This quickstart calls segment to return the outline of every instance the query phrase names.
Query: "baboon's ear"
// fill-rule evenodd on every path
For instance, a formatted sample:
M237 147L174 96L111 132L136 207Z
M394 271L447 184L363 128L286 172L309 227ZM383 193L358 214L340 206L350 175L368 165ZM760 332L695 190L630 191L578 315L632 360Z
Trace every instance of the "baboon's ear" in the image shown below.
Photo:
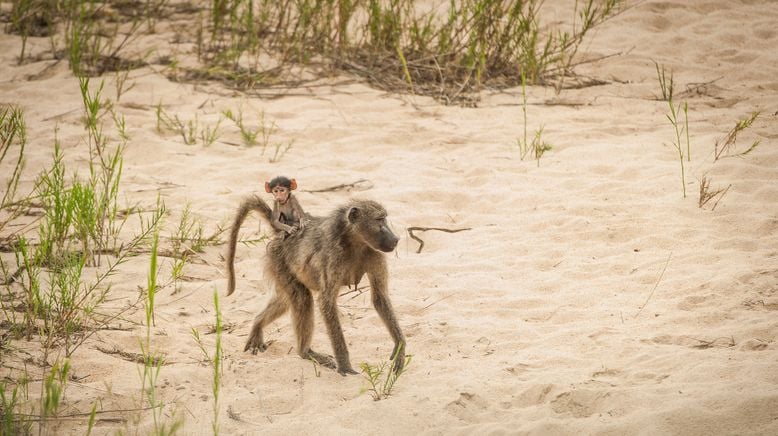
M360 214L360 210L356 207L352 207L348 212L348 219L351 224L355 223L357 219L358 219Z
M265 182L265 190L267 193L271 193L272 191L269 182Z
M297 188L297 183L295 179L291 179L290 186L290 190L296 190Z

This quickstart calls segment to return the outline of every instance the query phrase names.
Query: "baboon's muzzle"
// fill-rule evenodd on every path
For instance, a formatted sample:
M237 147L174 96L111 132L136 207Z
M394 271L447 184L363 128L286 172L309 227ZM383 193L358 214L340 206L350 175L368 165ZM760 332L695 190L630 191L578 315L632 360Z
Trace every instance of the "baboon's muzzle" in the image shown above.
M384 235L381 240L379 247L381 251L386 252L392 252L396 247L398 243L399 238L392 233Z

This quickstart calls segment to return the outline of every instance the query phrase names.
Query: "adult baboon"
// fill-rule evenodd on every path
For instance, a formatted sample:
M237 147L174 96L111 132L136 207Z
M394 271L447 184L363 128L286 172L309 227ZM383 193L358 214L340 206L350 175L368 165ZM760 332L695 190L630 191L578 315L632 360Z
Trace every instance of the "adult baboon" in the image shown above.
M365 273L370 281L373 304L394 341L395 370L400 371L405 360L404 339L388 296L388 271L384 253L394 251L399 239L388 227L385 208L375 201L356 200L335 209L328 217L312 217L303 231L296 233L284 239L273 239L267 244L266 270L271 276L275 285L275 292L265 309L256 316L244 350L255 354L268 348L263 339L263 328L291 308L293 325L297 338L297 351L302 358L312 358L324 366L336 369L341 375L356 374L350 363L349 354L340 322L337 304L339 289L345 285L357 283ZM272 210L262 199L252 196L245 199L240 206L232 226L227 259L228 281L228 296L235 290L234 260L239 229L247 214L256 209L268 223L272 218ZM314 351L310 348L314 325L312 291L317 291L319 305L334 350L335 358Z

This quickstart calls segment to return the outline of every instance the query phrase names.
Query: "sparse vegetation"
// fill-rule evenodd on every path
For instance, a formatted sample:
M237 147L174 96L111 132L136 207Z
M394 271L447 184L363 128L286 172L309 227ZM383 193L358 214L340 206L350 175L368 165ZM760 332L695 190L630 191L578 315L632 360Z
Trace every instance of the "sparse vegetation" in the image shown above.
M120 234L129 213L120 213L117 201L121 178L123 147L128 138L122 117L111 110L101 98L102 84L92 93L88 78L81 78L80 83L85 117L86 137L83 141L89 148L89 177L85 180L74 173L70 176L56 131L51 166L38 175L33 193L21 199L15 197L23 166L26 129L22 112L13 106L4 108L0 115L1 158L14 157L13 172L4 183L9 187L2 204L4 226L25 217L31 209L41 210L35 235L17 234L3 235L15 255L16 271L11 271L11 265L0 259L3 276L0 306L4 315L3 328L8 327L12 339L37 340L40 344L40 354L30 363L41 368L39 403L30 403L27 368L16 378L6 378L2 384L3 434L31 434L37 425L40 434L55 434L59 425L61 406L70 369L69 359L83 343L130 308L107 314L101 309L108 298L111 287L110 279L121 265L145 243L151 231L159 225L162 215L159 211L149 218L139 234L129 239L122 238ZM103 115L112 112L119 139L117 145L103 130ZM95 425L96 403L89 415L88 432ZM94 266L94 278L86 279L85 271L89 265Z
M747 117L736 122L734 127L726 134L724 138L716 140L714 147L714 159L718 160L724 157L743 157L755 150L760 145L760 140L753 140L749 147L743 151L739 152L733 152L736 145L738 135L745 130L748 129L759 116L761 112L753 112Z
M472 104L478 97L474 94L485 86L501 88L519 85L522 74L531 83L562 85L565 77L572 75L580 45L589 33L620 10L623 0L580 0L575 3L570 26L549 26L542 21L543 0L461 0L431 4L412 0L333 1L329 0L277 1L216 0L206 7L194 4L188 8L188 19L196 25L179 33L179 37L196 45L201 66L186 68L181 76L172 70L176 80L218 80L247 91L260 84L302 81L301 75L289 76L296 65L320 66L323 73L333 68L360 75L381 88L429 95L449 103ZM51 35L53 55L67 59L74 74L94 76L111 71L125 71L145 65L144 54L127 54L132 42L145 32L154 34L158 18L183 9L175 7L165 0L109 5L91 1L67 0L52 7L44 0L14 0L8 27L20 35L23 41L19 62L26 57L26 39L32 35ZM54 36L58 28L62 32L59 39Z
M11 169L0 180L4 189L0 205L0 212L6 215L0 215L0 232L10 222L19 217L24 211L27 200L17 201L16 195L19 183L24 167L24 156L27 140L26 125L23 112L20 108L13 106L3 106L0 110L0 166L7 158L13 161Z
M713 163L727 157L743 157L751 153L760 145L760 139L753 139L747 149L740 151L735 151L738 135L752 126L759 116L760 112L752 112L750 115L736 122L734 127L721 138L717 139L714 144ZM724 188L711 188L711 180L707 175L703 175L700 181L700 185L698 203L699 208L703 208L712 203L711 210L715 210L719 203L733 185L729 184Z
M521 84L522 94L522 104L523 124L522 135L517 138L517 143L521 160L524 160L530 153L536 160L538 168L540 165L540 159L544 153L552 149L551 145L543 140L542 137L544 126L542 125L535 131L531 141L528 140L527 131L527 107L526 80L523 75Z
M664 66L660 66L655 62L658 79L662 96L661 100L666 101L669 107L669 113L665 115L674 129L675 137L672 143L673 146L678 153L680 168L683 197L686 198L686 170L684 164L684 150L682 142L682 137L685 132L686 142L686 159L690 162L690 140L688 128L688 103L684 101L676 106L673 100L673 76L671 71L668 83ZM683 122L679 119L681 112L683 112L684 118Z
M220 137L219 128L223 118L220 115L215 125L200 125L199 117L196 113L194 118L184 121L176 114L172 115L165 111L161 103L156 106L157 130L159 133L170 132L180 134L185 144L192 145L196 144L199 138L201 144L205 146L211 145Z

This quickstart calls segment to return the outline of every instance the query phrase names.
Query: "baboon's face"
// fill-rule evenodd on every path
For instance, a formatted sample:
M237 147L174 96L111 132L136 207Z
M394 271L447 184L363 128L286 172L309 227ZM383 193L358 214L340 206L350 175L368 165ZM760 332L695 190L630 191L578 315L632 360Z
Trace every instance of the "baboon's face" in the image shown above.
M397 246L399 239L392 231L389 227L387 220L387 213L382 207L364 207L358 208L354 207L349 214L349 220L356 225L358 232L365 242L372 248L377 251L387 252L392 252Z
M284 204L288 201L290 193L290 189L286 187L278 185L273 188L271 192L278 203Z

